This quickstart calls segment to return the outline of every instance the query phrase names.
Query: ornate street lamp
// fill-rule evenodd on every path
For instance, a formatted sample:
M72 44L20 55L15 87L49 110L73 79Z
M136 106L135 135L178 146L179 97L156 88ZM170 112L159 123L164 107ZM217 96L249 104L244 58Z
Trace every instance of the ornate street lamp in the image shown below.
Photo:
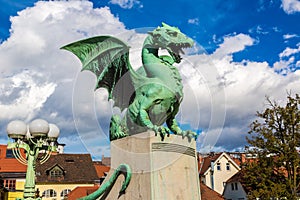
M50 157L52 152L56 151L57 145L57 139L59 135L59 129L55 124L50 124L46 121L41 119L36 119L27 125L22 121L18 120L12 121L7 125L7 129L8 137L14 140L14 142L9 142L7 148L12 150L14 157L21 163L27 166L26 178L24 190L24 199L28 200L35 199L35 168L37 160L42 164L47 161ZM23 156L20 149L25 149L26 157Z

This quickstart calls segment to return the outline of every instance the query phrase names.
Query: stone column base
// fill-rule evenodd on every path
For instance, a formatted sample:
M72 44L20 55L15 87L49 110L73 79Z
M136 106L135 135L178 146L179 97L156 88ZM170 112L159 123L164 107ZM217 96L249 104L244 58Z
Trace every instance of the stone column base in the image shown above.
M201 200L200 191L199 178L197 166L196 143L194 140L190 141L186 138L183 139L181 136L173 135L167 136L163 142L159 136L155 136L153 131L150 131L116 140L111 142L111 169L104 182L108 180L115 169L122 163L128 164L132 170L132 178L124 194L119 197L119 191L121 187L124 177L121 175L115 183L110 192L106 193L99 199L120 200Z

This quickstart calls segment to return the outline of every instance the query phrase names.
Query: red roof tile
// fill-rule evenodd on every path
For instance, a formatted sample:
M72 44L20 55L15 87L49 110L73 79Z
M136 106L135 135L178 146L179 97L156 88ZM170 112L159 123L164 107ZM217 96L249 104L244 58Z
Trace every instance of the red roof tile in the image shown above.
M13 158L6 158L7 145L0 145L0 173L9 172L26 172L27 168L27 165L21 164L17 159ZM23 152L22 154L24 154Z
M92 193L98 189L100 187L96 185L94 186L85 186L77 187L68 194L68 200L77 200L78 198L86 196Z
M93 162L94 166L96 170L96 172L99 178L100 178L104 177L106 172L109 172L110 168L109 166L102 165L101 163L97 162Z
M204 184L205 183L200 182L201 199L202 200L224 200L224 199L221 195L210 188Z
M201 164L200 162L200 167L201 167L200 171L200 175L202 175L208 170L211 165L211 162L217 160L222 153L218 153L216 154L210 155L206 157L203 158L202 160L203 160Z

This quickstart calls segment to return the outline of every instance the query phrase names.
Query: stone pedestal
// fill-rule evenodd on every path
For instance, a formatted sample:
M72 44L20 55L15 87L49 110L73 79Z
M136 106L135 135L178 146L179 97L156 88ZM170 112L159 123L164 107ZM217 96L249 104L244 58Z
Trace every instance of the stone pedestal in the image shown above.
M171 135L162 142L160 137L154 135L154 132L150 131L117 140L111 142L111 169L107 177L104 181L108 180L115 169L122 163L128 164L132 170L132 177L125 193L119 196L119 192L124 178L121 174L109 193L107 193L99 199L120 200L200 200L201 198L200 194L199 177L197 167L196 144L194 140L190 141L186 138L183 139L181 136Z

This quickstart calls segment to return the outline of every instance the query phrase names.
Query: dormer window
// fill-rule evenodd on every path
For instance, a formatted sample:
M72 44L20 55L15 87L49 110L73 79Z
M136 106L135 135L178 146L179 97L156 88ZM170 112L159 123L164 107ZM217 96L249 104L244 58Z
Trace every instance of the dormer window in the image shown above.
M63 174L62 170L58 169L55 169L50 171L50 175L52 178L61 177L63 176Z
M57 165L55 166L49 170L48 170L47 174L48 172L48 177L51 179L55 179L55 180L64 178L64 170L59 166Z

